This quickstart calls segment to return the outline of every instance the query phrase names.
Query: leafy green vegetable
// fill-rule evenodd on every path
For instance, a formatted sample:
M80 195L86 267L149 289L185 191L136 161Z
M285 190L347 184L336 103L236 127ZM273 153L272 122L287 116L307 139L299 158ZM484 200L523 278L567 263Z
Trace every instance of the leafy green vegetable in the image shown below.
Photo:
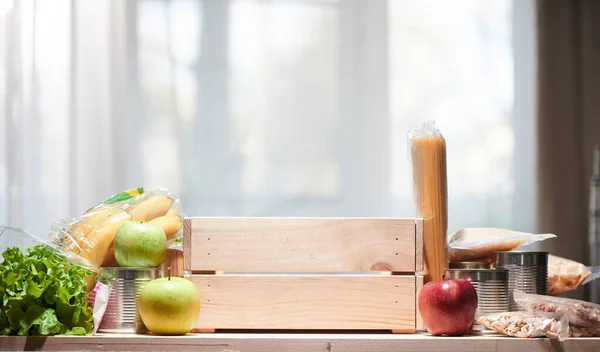
M28 249L27 256L23 254L19 248L9 248L2 255L4 262L0 264L0 335L50 335L59 334L86 335L91 333L92 327L92 309L88 304L87 283L84 277L92 275L90 271L68 262L67 258L55 252L51 247L44 245L38 245Z

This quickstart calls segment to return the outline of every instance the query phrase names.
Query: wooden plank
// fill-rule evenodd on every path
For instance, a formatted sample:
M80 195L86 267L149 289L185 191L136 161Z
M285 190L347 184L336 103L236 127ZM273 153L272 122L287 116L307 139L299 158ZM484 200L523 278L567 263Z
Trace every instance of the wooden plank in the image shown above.
M190 218L184 218L183 223L183 240L184 262L184 270L191 270L191 247L192 224Z
M342 272L397 271L414 273L416 268L423 265L417 262L416 252L416 233L415 219L373 218L230 218L195 217L184 220L184 246L187 266L186 270L218 270L228 272Z
M423 240L423 219L417 218L415 221L415 231L416 229L415 236L415 270L418 274L424 271L424 263Z
M418 309L418 298L421 290L424 284L424 278L422 275L418 275L414 277L416 281L415 303L416 325L416 331L423 331L425 328L423 321Z
M197 287L201 300L201 313L195 328L238 329L350 329L369 330L394 329L415 332L415 276L369 275L242 275L232 274L230 275L193 275L189 278Z
M0 351L22 351L29 350L52 351L165 351L192 352L201 351L214 352L237 351L251 352L274 351L286 351L303 352L326 351L362 352L403 351L426 352L432 351L449 352L468 352L473 351L496 352L517 352L521 351L532 352L565 351L574 352L599 350L600 338L583 338L569 339L564 342L552 341L544 338L526 339L503 337L495 335L455 337L433 337L426 334L410 334L402 335L361 333L317 334L297 334L293 333L281 334L265 334L243 333L239 334L218 333L214 334L189 334L185 336L158 336L123 334L101 334L93 336L62 336L46 337L0 336Z

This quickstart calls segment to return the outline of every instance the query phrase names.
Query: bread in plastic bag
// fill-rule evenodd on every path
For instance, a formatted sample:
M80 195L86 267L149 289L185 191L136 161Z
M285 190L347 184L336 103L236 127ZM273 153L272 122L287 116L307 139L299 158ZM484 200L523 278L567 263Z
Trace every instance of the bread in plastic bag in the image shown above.
M162 228L167 237L169 248L179 248L182 237L182 226L184 214L182 212L180 198L166 190L160 189L145 192L143 188L132 188L116 194L86 211L83 215L74 219L63 219L52 224L49 236L53 242L70 251L90 261L93 265L107 267L118 267L114 254L113 241L118 228L124 223L130 221L139 221L153 223Z
M568 317L561 313L531 312L518 311L516 312L505 312L480 316L477 318L477 322L486 328L494 331L505 336L524 338L546 337L563 341L569 336L569 324Z
M527 310L533 312L551 312L562 313L566 315L571 325L583 327L590 327L594 328L600 326L600 305L580 300L536 294L528 294L518 290L514 290L514 298L515 302Z
M449 258L451 262L474 261L482 261L493 262L495 259L495 251L511 251L519 247L556 237L554 234L534 234L503 229L495 228L464 228L447 237L448 244Z
M548 295L556 295L577 289L580 286L597 279L600 277L600 267L588 267L578 262L564 258L552 255L548 255Z
M423 219L423 238L424 258L426 271L425 276L426 281L442 281L445 270L448 266L448 254L446 241L448 217L447 198L446 142L442 134L435 126L434 122L428 122L411 129L408 136L412 167L416 216Z
M23 230L4 226L0 226L0 254L4 253L8 248L18 248L23 252L38 245L43 245L50 250L58 255L65 257L70 263L91 271L91 276L86 277L88 298L87 301L93 312L93 327L92 332L96 333L104 314L112 287L108 282L110 278L110 274L98 266L92 264L84 258L53 243L47 242L30 234ZM0 264L5 259L0 255Z

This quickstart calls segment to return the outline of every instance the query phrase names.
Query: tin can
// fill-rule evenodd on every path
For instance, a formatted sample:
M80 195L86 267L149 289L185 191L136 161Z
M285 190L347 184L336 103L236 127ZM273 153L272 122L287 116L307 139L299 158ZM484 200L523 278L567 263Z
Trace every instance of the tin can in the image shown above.
M446 269L446 279L454 280L459 279L469 280L477 292L478 300L478 305L476 317L489 314L496 313L505 312L509 310L509 270L505 269Z
M450 262L449 267L451 269L492 269L493 267L492 263L486 262Z
M548 252L530 251L500 251L496 253L495 264L496 268L509 269L509 287L510 311L526 310L516 303L513 298L514 289L516 289L525 293L534 294L547 295L548 291Z
M104 268L112 277L111 281L112 289L106 309L105 313L99 327L98 332L107 333L145 333L147 330L140 316L137 305L137 299L145 284L158 277L159 277L159 268L126 268L116 267L114 268Z

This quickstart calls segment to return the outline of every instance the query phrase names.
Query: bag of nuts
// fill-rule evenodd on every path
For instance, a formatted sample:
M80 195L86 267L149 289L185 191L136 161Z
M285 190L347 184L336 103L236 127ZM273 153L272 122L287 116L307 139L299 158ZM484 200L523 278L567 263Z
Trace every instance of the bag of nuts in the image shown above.
M600 337L600 328L582 327L570 326L569 331L569 337Z
M580 300L565 298L533 294L527 294L518 290L514 290L514 299L519 305L532 312L553 312L565 314L568 320L571 325L580 327L597 328L600 326L600 305Z
M490 315L480 316L477 320L480 324L487 328L505 336L525 338L546 337L563 341L569 336L569 324L565 315L559 313L531 312L520 311L516 312L506 312Z

